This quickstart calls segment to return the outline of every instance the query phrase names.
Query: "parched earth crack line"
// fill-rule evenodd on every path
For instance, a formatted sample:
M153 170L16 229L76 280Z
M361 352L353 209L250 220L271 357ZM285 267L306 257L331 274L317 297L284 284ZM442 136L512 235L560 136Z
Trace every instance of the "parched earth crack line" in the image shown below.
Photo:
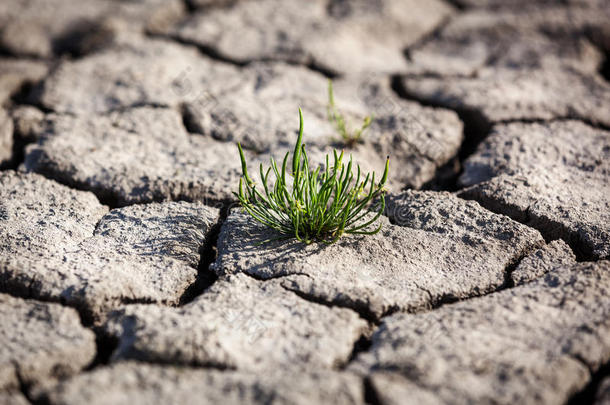
M594 404L596 395L600 384L605 378L610 377L610 362L606 363L600 367L597 371L593 371L589 365L580 356L574 355L570 357L580 363L589 371L590 379L586 386L578 392L574 393L568 401L567 404L568 405Z

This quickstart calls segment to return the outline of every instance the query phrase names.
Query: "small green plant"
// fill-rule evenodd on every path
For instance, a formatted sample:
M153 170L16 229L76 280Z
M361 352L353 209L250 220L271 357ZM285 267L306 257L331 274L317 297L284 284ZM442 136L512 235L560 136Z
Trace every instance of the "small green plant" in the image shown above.
M308 244L314 241L332 243L336 241L344 234L375 234L381 229L381 225L371 229L385 209L385 185L388 178L389 166L389 156L386 160L384 172L380 181L375 183L375 173L362 176L358 165L356 177L352 171L353 165L351 155L348 164L343 163L344 153L333 152L334 163L330 167L328 154L325 166L311 170L303 140L303 112L299 109L300 126L297 141L292 154L291 173L287 167L290 152L286 153L280 169L272 157L271 166L265 172L261 163L260 168L260 188L249 175L242 147L238 144L242 168L242 176L239 182L239 191L235 194L245 211L261 223L278 231L280 235L277 239L294 237L298 240ZM272 185L269 177L271 170L275 178ZM368 209L376 201L374 213Z
M329 100L327 110L328 119L335 128L341 137L343 144L347 147L351 148L362 141L362 136L364 132L371 124L373 120L373 115L366 116L360 129L356 130L352 133L348 130L343 115L338 110L335 104L332 80L328 80L328 96Z

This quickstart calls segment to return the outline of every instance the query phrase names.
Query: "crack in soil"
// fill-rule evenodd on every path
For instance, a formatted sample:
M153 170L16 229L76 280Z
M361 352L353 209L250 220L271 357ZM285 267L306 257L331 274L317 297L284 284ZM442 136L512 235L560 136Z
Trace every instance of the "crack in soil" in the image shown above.
M463 125L464 139L457 154L440 166L436 165L436 169L433 178L424 183L421 188L423 190L446 191L456 191L460 188L457 181L462 172L462 162L476 150L476 146L487 136L492 126L485 123L481 126L474 121L482 121L469 114L453 110L457 113ZM456 9L457 13L449 15L442 20L433 31L423 36L412 45L404 49L403 54L408 61L412 62L412 58L411 53L415 50L423 47L431 41L439 38L442 32L449 23L466 8L456 0L443 0L448 4ZM428 105L421 100L408 94L401 82L401 74L391 75L391 90L401 98L416 102L421 105ZM441 76L432 74L417 75L420 76ZM431 160L427 156L423 156Z
M462 1L458 0L444 0L446 3L452 6L458 10L458 11L462 12L469 9Z
M465 297L458 297L452 294L443 294L435 298L430 291L419 285L418 288L426 293L429 298L429 305L404 312L411 314L420 314L437 310L446 305L467 301L472 299L479 298L511 288L515 287L514 283L512 279L512 274L522 260L544 245L540 246L535 245L526 248L516 256L505 266L504 273L504 279L503 283L494 289L487 291L474 290L472 295ZM382 319L400 311L396 309L383 314L379 319L376 325L381 325Z
M270 63L287 64L287 65L304 67L329 79L335 79L343 76L341 74L320 64L311 57L307 57L305 62L290 60L291 59L256 58L245 60L240 60L224 55L211 45L204 45L195 41L179 37L180 36L169 34L147 34L148 37L169 40L182 45L196 48L202 56L206 57L214 61L234 66L240 68L244 68L254 63Z
M608 82L610 82L610 52L606 52L604 60L600 67L599 72L602 77Z
M464 139L456 155L446 164L438 168L434 178L425 184L424 189L430 189L438 191L456 191L462 188L458 183L458 179L463 171L463 162L474 153L479 145L491 132L492 124L489 120L487 120L480 110L468 108L450 108L440 103L435 103L424 100L409 92L403 84L400 75L394 75L391 79L391 88L401 98L416 102L424 106L439 108L454 111L462 122ZM454 170L447 173L451 166L459 164L458 170Z
M512 279L512 274L524 258L530 255L535 251L545 245L536 244L525 248L515 256L504 268L504 280L502 284L495 288L489 291L484 291L474 290L472 295L465 297L458 297L452 294L444 294L438 297L434 297L426 288L418 287L429 295L429 304L425 306L403 312L413 314L418 314L436 310L446 305L481 297L515 287L514 283ZM364 305L358 305L358 303L341 303L334 301L329 301L321 297L316 296L282 285L285 290L292 292L304 300L326 306L330 308L336 307L349 309L355 312L363 319L371 325L378 327L382 322L384 318L401 311L398 307L388 308L381 316L377 316ZM270 280L267 278L262 278L243 272L247 275L261 281ZM273 278L283 278L296 274L280 275ZM366 347L366 342L364 341L360 342L360 347ZM367 350L355 349L354 357L357 353ZM372 331L366 339L370 339L374 331ZM302 274L308 277L310 275Z
M12 114L17 107L24 106L33 106L38 108L45 113L49 112L44 109L29 102L29 99L35 90L41 86L48 76L48 73L47 76L39 81L24 81L17 90L10 94L8 104L5 109L13 123L13 127L12 136L13 142L10 161L0 167L0 170L17 170L21 164L23 164L25 160L25 150L26 146L34 142L25 140L19 132Z
M202 56L206 57L214 61L238 67L244 67L257 60L242 61L231 58L224 55L219 52L212 46L200 44L195 41L186 39L172 34L165 34L149 33L146 35L150 38L155 38L167 40L175 42L175 43L189 47L196 48Z
M179 105L179 111L182 120L182 124L187 132L190 134L204 135L203 131L200 124L197 121L196 117L190 109L187 103L184 102Z
M14 361L12 363L15 370L15 374L19 385L18 389L30 404L35 405L47 405L49 401L43 400L39 400L33 397L30 392L31 385L26 382L22 376L19 364Z
M363 331L358 339L354 343L349 357L343 362L335 367L338 371L343 371L357 358L359 354L368 351L372 345L372 336L377 331L383 317L383 316L377 320L373 314L367 312L363 309L356 309L349 306L327 301L281 285L284 290L292 292L300 298L306 301L332 308L334 307L348 309L357 313L359 317L367 322L368 327Z
M341 371L343 371L357 358L360 353L366 352L371 348L372 344L372 336L378 328L369 328L369 329L362 333L358 340L354 341L353 349L345 363L336 368Z
M610 126L605 125L605 124L590 120L583 117L573 116L565 115L567 116L559 116L549 119L536 119L532 118L528 119L523 118L502 120L494 121L491 125L501 125L514 123L535 124L549 124L557 122L561 123L567 121L578 121L596 129L610 131Z
M592 253L592 249L582 239L577 230L573 231L563 224L542 216L533 215L530 210L531 205L524 210L522 210L517 207L511 207L506 203L483 196L482 198L462 194L458 194L459 198L476 201L482 207L494 213L508 216L513 220L529 227L537 230L542 236L547 243L557 239L563 240L571 249L575 255L578 262L594 261L599 260Z
M459 12L454 15L450 14L445 17L433 30L426 34L422 36L412 44L404 49L403 50L403 55L407 61L412 62L413 60L411 54L414 50L421 48L428 44L431 41L440 38L441 33L445 28L451 22L455 16L460 14ZM446 1L450 6L454 6L450 1Z
M25 158L25 148L28 143L23 140L17 133L14 127L13 132L13 140L12 155L10 163L1 169L13 170L17 170L22 163L23 165Z
M371 405L381 405L382 402L377 391L374 387L370 378L370 376L366 376L363 380L363 384L364 394L365 403Z
M496 292L515 287L515 284L512 275L515 270L523 260L525 258L541 247L533 247L529 247L529 248L522 251L520 255L505 267L504 277L504 281L502 285L496 289Z
M23 163L26 167L26 172L31 172L42 176L48 179L56 182L71 189L81 191L87 191L93 193L100 203L110 208L110 210L133 204L119 204L119 198L118 194L111 190L104 189L103 187L89 184L84 181L74 180L69 173L62 172L53 168L55 165L52 160L47 159L43 150L35 150L26 156ZM47 161L50 167L42 167L34 172L27 168L27 163L29 159L40 162ZM151 203L149 202L138 202L138 204Z
M9 170L16 170L19 166L24 160L24 149L26 144L18 134L18 132L14 125L14 121L8 112L9 116L8 118L12 124L12 131L11 135L13 143L12 145L10 157L9 159L0 165L0 171Z
M286 278L293 276L303 276L311 278L312 277L308 274L300 272L297 272L285 274L280 274L269 276L261 276L255 273L252 273L245 271L241 273L252 278L258 281L262 281L262 282L279 279Z
M196 298L204 293L208 289L218 280L218 276L210 267L216 260L218 255L217 244L221 229L228 216L230 209L230 204L224 204L220 209L220 216L218 222L211 227L206 236L206 241L200 249L200 260L197 268L198 272L196 280L188 287L180 298L179 306L185 305L191 302Z
M589 366L581 359L574 357L573 358L586 366L590 373L591 378L587 385L583 389L576 393L568 400L567 405L571 405L594 404L597 392L601 383L606 377L610 377L610 362L607 363L601 366L597 371L593 372Z
M90 307L83 301L67 301L64 296L54 297L50 296L45 297L34 291L34 286L38 281L34 278L25 286L18 281L4 278L0 269L0 292L17 298L34 300L40 302L57 304L74 309L78 314L83 327L92 329L96 335L96 341L100 339L105 342L104 338L100 337L94 326L98 320L95 314L95 309ZM217 279L216 274L209 270L209 266L216 258L216 245L221 226L227 216L231 205L225 205L221 210L219 221L211 227L206 236L204 244L200 248L200 261L198 265L198 274L195 281L184 291L177 306L183 306L205 292ZM121 305L140 304L166 306L171 307L175 306L162 301L155 301L149 298L119 297L112 297ZM94 236L104 216L96 222L92 236Z
M110 364L110 362L112 355L119 344L119 338L107 334L100 328L94 327L96 328L88 328L95 334L96 354L92 361L83 371L85 372L90 371L102 366Z
M331 308L335 307L339 308L343 308L351 310L357 313L359 317L368 322L369 324L378 325L380 321L381 317L377 318L377 316L372 312L364 305L351 305L337 302L333 301L328 301L320 297L318 297L281 285L286 291L289 291L295 294L301 298L307 301L325 306Z

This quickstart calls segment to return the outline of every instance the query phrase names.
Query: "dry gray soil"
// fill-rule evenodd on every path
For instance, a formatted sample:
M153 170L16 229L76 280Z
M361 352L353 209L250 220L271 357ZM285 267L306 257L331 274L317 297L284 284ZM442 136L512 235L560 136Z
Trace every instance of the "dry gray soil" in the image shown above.
M609 404L610 395L610 2L601 0L1 0L0 13L0 405L161 404ZM333 78L337 103L352 128L371 112L375 117L362 142L349 151L364 170L380 172L391 154L388 201L380 232L372 236L345 236L333 245L302 244L294 240L258 243L275 235L238 210L233 197L241 171L235 142L241 142L251 167L282 157L295 141L299 107L303 108L307 149L315 162L340 145L326 115L328 78Z

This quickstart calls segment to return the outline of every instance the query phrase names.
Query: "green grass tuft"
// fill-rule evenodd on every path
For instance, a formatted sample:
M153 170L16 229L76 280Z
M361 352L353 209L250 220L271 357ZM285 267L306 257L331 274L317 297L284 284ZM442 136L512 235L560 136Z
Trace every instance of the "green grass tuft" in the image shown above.
M351 148L362 141L362 137L364 132L371 124L373 120L373 115L366 116L361 127L353 132L353 133L348 130L343 115L338 110L335 104L332 80L328 80L328 98L329 98L327 110L328 119L338 133L341 137L341 140L346 147Z
M265 171L260 164L260 186L250 177L242 148L238 142L242 168L238 193L234 193L247 213L261 223L279 232L279 239L294 237L298 240L308 244L315 241L330 243L337 241L343 234L376 234L382 226L373 227L385 209L385 185L388 179L389 165L389 157L387 158L383 175L379 182L375 183L375 172L362 177L359 165L354 177L351 155L347 164L343 163L344 153L333 152L333 164L329 166L329 155L326 156L326 165L313 170L310 166L303 141L303 116L299 108L300 125L299 133L292 156L291 168L288 168L289 151L284 158L280 168L272 157L271 166ZM273 170L274 182L268 177ZM374 201L375 205L373 212L369 210Z

